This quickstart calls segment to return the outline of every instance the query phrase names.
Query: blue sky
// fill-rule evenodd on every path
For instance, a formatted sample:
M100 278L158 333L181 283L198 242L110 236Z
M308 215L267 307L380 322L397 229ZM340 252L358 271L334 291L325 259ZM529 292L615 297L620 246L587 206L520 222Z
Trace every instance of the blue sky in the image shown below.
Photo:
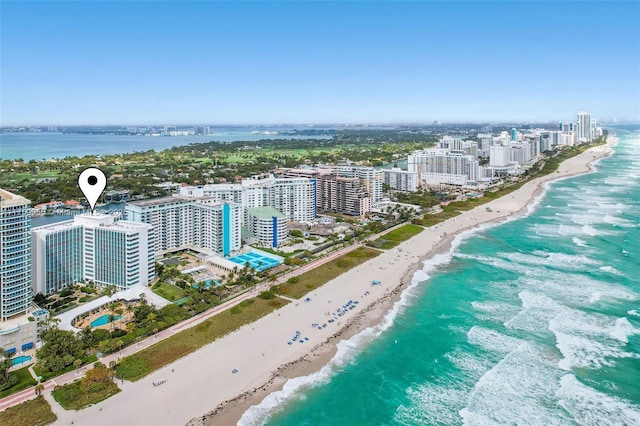
M640 121L640 2L281 2L1 2L0 125L128 124L365 123L508 120L572 120L580 109L587 109L597 118L609 116Z

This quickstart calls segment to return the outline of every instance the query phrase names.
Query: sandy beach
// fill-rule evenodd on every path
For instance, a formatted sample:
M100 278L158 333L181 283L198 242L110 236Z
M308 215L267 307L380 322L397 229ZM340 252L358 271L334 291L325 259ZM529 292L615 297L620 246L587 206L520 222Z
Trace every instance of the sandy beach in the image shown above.
M547 182L589 171L592 162L609 154L616 139L610 136L607 145L593 148L562 163L556 172L531 181L506 196L465 212L458 216L424 231L374 259L355 268L308 294L310 301L296 301L163 368L135 383L118 383L122 392L98 404L78 412L64 410L47 395L60 425L192 425L235 424L250 406L257 404L274 391L281 389L288 379L307 375L319 370L335 355L338 343L379 322L411 281L415 271L422 269L424 262L440 252L448 251L453 238L461 232L485 223L502 221L519 212L525 211ZM156 387L151 382L166 377L166 383ZM380 280L380 285L372 285L372 280Z

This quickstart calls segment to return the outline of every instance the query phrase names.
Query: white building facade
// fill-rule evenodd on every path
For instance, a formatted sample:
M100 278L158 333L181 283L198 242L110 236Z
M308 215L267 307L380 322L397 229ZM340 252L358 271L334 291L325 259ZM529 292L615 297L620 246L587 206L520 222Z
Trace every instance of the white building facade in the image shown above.
M99 286L113 285L119 290L125 290L135 285L148 286L155 276L154 259L154 229L148 224L125 221L116 221L113 216L102 214L82 214L71 220L32 229L31 235L33 264L32 275L32 284L34 293L50 294L79 282L93 281Z
M26 313L29 308L31 300L31 285L30 280L31 258L31 250L30 229L31 225L30 208L30 201L23 197L4 190L0 189L0 323L14 316Z
M454 186L475 185L480 176L480 171L479 164L475 157L457 152L452 152L447 149L441 148L434 148L417 151L408 156L408 171L418 173L421 184L432 187L445 186Z
M180 188L180 195L188 197L208 197L229 202L239 203L244 210L243 220L247 218L246 209L254 207L272 207L280 211L288 220L301 222L314 220L316 216L316 180L305 178L276 178L272 175L264 174L245 179L239 184L214 184L199 186L188 186Z
M405 192L415 192L419 186L418 173L413 171L404 170L397 168L383 170L383 183L389 186L390 190Z
M207 249L226 256L240 249L241 241L242 208L240 204L209 198L196 199L182 196L173 196L141 201L131 202L126 205L125 210L127 219L134 222L141 222L153 226L155 233L155 239L154 250L157 256L167 252L191 245Z
M275 248L285 242L288 237L287 219L281 212L271 207L253 207L247 209L248 213L247 228L259 242L263 245Z

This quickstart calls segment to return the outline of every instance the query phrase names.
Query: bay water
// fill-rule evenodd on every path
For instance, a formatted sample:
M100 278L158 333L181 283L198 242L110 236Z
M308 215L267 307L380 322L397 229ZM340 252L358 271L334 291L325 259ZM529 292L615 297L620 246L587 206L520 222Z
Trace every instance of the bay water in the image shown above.
M598 162L596 172L550 183L523 216L458 235L450 252L427 261L382 323L340 343L336 357L318 373L288 381L283 390L272 394L245 413L239 424L298 425L458 425L520 424L525 425L640 425L640 180L640 126L620 127L615 130L620 140L612 156Z
M224 143L239 141L256 141L268 139L328 139L328 136L310 136L278 134L268 134L256 133L256 128L213 128L211 135L175 136L162 136L156 137L136 135L78 134L50 132L14 132L0 133L0 159L8 159L15 160L20 158L25 161L36 160L41 160L71 156L99 155L144 152L150 150L160 151L176 146L182 146L194 143L205 143L213 141ZM276 128L268 127L269 132L292 131L292 128Z

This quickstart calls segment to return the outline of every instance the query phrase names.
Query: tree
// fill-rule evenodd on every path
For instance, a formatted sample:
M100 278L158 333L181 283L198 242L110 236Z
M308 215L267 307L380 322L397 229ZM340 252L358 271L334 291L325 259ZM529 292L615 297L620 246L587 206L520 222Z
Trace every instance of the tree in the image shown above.
M4 358L0 362L0 390L8 389L16 383L17 383L18 379L15 375L8 371L13 366L11 359L14 353L5 353L4 349L0 348L0 354L4 354Z
M84 359L86 355L87 345L80 337L69 331L54 328L44 331L41 335L41 340L45 343L37 352L37 357L40 366L53 372L60 371L73 364L76 359Z
M38 383L35 387L35 392L36 396L42 395L41 394L44 389L44 385L40 383Z
M76 359L73 363L75 369L78 370L82 364L82 360L80 359Z

